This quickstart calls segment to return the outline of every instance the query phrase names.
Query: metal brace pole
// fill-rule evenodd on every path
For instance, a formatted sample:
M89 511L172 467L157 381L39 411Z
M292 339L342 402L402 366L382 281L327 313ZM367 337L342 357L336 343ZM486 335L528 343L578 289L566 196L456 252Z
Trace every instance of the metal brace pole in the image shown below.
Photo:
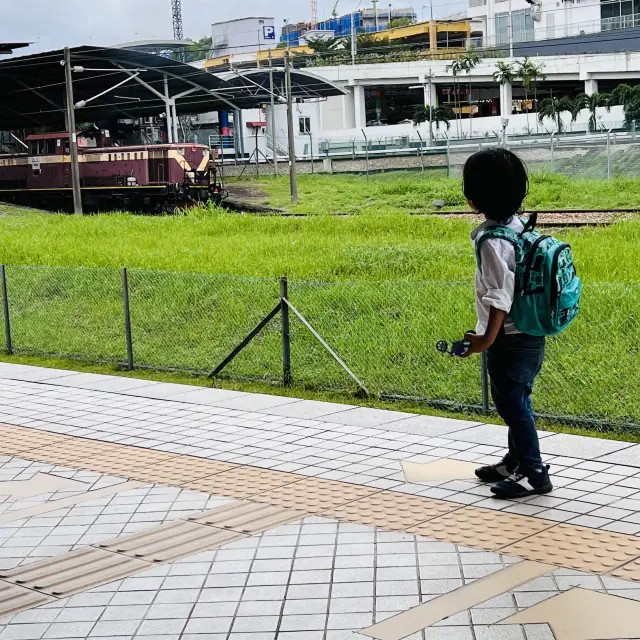
M125 334L127 354L127 370L131 372L134 368L134 362L131 325L129 296L128 275L127 268L122 268L122 292L125 327Z
M291 362L290 339L290 330L289 307L287 306L288 292L288 281L286 276L281 276L280 281L281 313L282 349L283 375L283 386L291 386Z
M214 378L247 346L277 314L281 312L282 305L280 303L264 318L260 322L247 336L222 362L209 376L209 378Z
M328 344L311 325L293 305L285 298L284 302L305 326L322 345L349 376L367 396L371 395L365 386Z
M6 265L2 264L0 267L0 272L2 291L4 320L6 343L6 353L10 355L13 354L12 340L10 320L10 314L8 296L6 274Z

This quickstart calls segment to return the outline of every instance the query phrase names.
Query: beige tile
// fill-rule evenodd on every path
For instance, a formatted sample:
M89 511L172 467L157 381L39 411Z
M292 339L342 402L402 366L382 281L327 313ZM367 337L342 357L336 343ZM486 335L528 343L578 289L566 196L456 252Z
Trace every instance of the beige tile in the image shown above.
M198 515L189 517L189 522L216 527L220 529L231 530L247 535L252 535L302 519L307 516L306 512L285 509L267 504L257 504L250 502L241 502L221 507Z
M10 615L18 612L45 604L53 600L53 598L8 582L0 581L0 616Z
M232 531L227 531L199 524L178 520L142 532L131 536L120 537L99 545L100 549L142 560L152 563L161 563L174 562L178 560L243 538L243 534Z
M27 498L49 493L53 493L59 490L69 490L82 491L88 488L88 484L63 477L42 473L37 473L31 479L6 482L0 482L0 496L10 496L14 499Z
M322 515L345 521L399 531L403 531L422 522L432 519L460 508L459 504L388 491L383 491L346 504L335 506L322 511Z
M402 461L402 466L407 483L419 483L426 482L476 479L475 472L478 465L473 463L449 459L442 459L427 463L420 464Z
M380 640L399 640L420 631L456 614L478 605L545 574L553 570L552 566L531 562L524 562L516 564L485 578L478 580L428 602L408 610L366 629L362 630L358 633Z
M556 523L540 519L473 507L465 507L451 513L413 527L408 531L414 534L447 542L490 551L495 551L555 525ZM512 555L519 555L516 551Z
M531 536L504 549L504 553L568 568L595 573L605 573L632 561L640 556L640 538L603 531L563 524Z
M558 596L551 598L500 622L499 624L549 624L557 640L615 640L625 638L638 638L640 625L640 602L585 589L575 588Z

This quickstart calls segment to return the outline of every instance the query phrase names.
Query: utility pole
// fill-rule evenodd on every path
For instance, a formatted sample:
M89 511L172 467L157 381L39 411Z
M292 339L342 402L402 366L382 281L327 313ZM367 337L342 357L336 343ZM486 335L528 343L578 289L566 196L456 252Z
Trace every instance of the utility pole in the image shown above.
M278 176L278 160L277 145L276 124L275 101L273 73L273 68L271 65L271 56L269 56L269 61L270 67L269 71L270 81L270 96L271 122L272 150L274 175Z
M379 31L378 10L378 4L379 0L372 0L372 4L374 5L375 25L375 32Z
M71 173L73 193L74 213L77 215L83 215L82 200L80 183L78 151L77 142L75 118L75 106L73 94L73 89L71 59L70 49L65 46L64 53L64 61L66 92L67 110L67 122L69 138L69 145L71 157Z
M290 186L291 202L296 205L298 201L297 184L296 161L295 139L294 134L293 109L293 99L292 90L290 53L287 49L285 53L285 77L287 100L288 145L289 155L290 177Z
M512 2L512 0L509 0L508 9L508 22L509 20L508 29L509 51L509 57L513 58L514 51L513 25Z
M355 12L351 16L351 55L352 65L356 65L357 45L357 37L355 25Z

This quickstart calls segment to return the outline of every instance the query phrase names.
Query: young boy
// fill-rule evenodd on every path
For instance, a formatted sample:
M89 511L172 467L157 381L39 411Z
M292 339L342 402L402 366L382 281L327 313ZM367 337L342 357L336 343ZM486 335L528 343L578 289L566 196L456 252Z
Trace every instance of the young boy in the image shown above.
M509 450L501 462L476 469L476 475L480 480L495 485L490 489L496 497L506 499L549 493L553 489L547 467L543 465L530 396L534 381L542 366L545 350L545 338L519 333L509 315L514 299L516 256L514 246L507 241L491 237L481 245L481 267L477 265L475 280L478 323L475 332L465 336L471 344L467 356L486 351L493 400L498 412L509 428L508 444ZM473 209L487 219L473 231L471 237L474 243L485 227L499 225L509 227L519 233L524 229L518 215L528 190L528 175L523 163L515 154L503 149L487 149L473 155L466 163L463 174L465 196Z

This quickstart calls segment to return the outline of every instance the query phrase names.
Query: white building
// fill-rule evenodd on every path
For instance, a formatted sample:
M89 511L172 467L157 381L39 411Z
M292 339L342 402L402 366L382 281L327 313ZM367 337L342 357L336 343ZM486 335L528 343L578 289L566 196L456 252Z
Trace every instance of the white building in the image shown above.
M510 42L509 31L509 11L512 16L513 43L570 37L640 26L640 0L531 0L469 0L468 16L483 34L483 46L504 46Z
M273 17L246 17L212 24L212 57L220 57L232 54L248 54L263 50L275 48L277 44L275 21Z

